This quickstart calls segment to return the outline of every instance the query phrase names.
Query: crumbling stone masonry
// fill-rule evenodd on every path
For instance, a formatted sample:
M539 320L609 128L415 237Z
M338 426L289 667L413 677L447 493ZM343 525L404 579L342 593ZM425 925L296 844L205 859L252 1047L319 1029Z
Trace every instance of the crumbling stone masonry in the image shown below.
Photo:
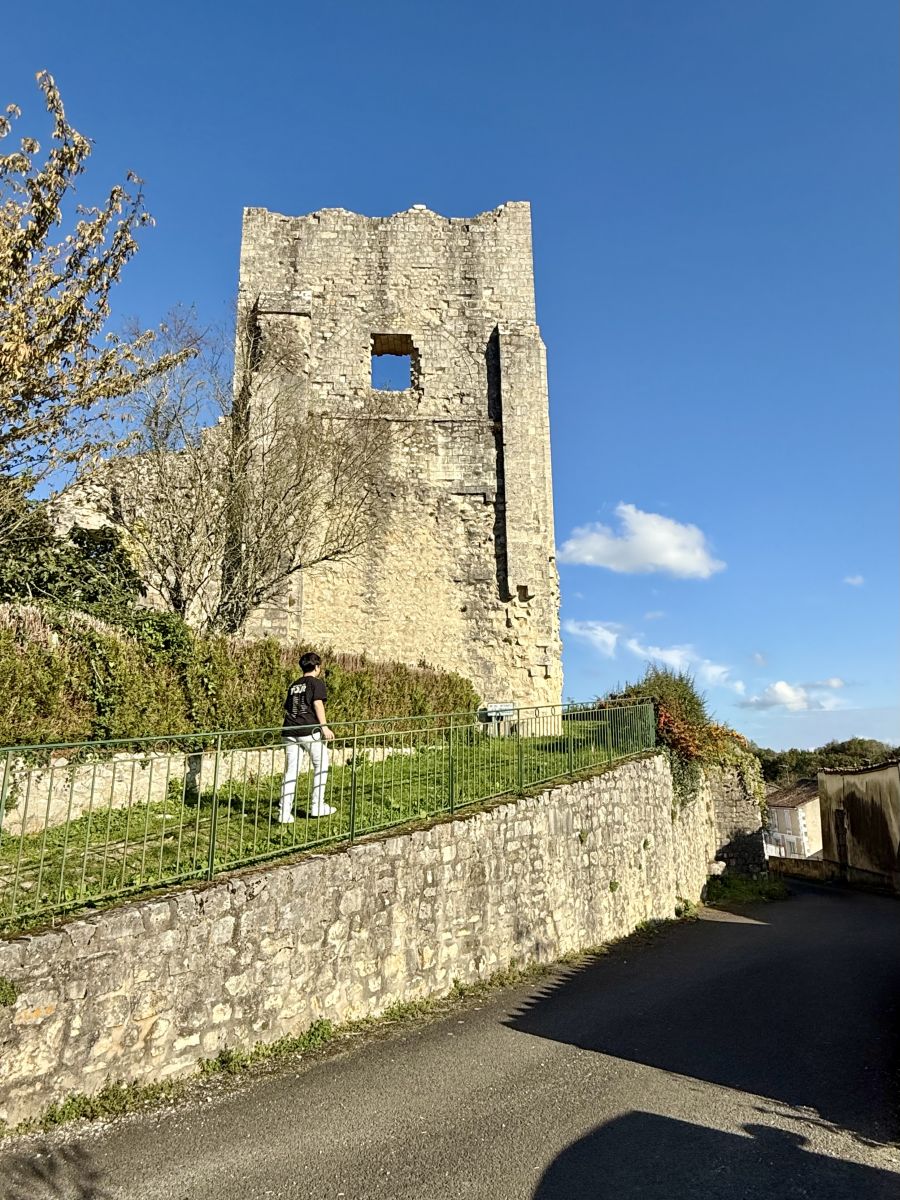
M333 415L371 413L385 425L385 469L379 484L379 532L359 559L319 569L292 585L281 603L259 610L251 620L250 633L291 637L415 663L422 660L472 677L484 700L538 704L559 703L561 688L557 571L555 566L545 351L535 319L530 206L517 201L472 218L446 219L420 205L388 218L370 218L336 208L291 218L261 209L245 209L240 271L241 300L258 304L263 337L267 326L290 338L297 375L291 389L301 405ZM373 360L390 354L409 371L400 391L372 387Z

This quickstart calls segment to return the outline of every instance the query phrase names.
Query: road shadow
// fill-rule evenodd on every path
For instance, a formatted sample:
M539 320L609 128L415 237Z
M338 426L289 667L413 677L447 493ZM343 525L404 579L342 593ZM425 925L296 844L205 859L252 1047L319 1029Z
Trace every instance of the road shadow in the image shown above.
M102 1185L101 1173L86 1150L78 1146L53 1146L39 1142L28 1150L0 1156L0 1200L106 1200L109 1194Z
M825 1121L874 1142L892 1142L900 1138L900 905L893 898L803 889L789 901L748 907L742 916L707 919L667 929L648 946L626 941L606 957L587 963L531 997L506 1023L516 1030L814 1110Z
M807 1152L801 1148L806 1139L765 1125L745 1125L746 1137L705 1128L682 1121L643 1112L633 1112L602 1125L564 1150L545 1171L532 1200L737 1200L874 1200L895 1200L900 1192L900 1174Z

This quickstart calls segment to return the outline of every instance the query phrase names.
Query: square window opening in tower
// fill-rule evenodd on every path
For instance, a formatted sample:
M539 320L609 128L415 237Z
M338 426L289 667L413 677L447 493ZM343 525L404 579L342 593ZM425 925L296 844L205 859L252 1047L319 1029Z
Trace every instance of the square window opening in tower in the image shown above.
M408 390L418 385L418 353L409 334L373 333L371 340L371 385L374 390L399 392Z

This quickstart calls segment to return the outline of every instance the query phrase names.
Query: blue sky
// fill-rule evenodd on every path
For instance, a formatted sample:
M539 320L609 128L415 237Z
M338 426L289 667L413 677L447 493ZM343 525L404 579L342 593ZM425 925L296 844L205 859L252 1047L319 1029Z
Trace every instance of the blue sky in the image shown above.
M894 0L593 0L589 3L362 3L174 4L164 0L149 6L50 3L6 14L2 102L18 101L29 133L41 122L33 72L46 67L56 76L73 122L96 141L83 199L133 169L143 177L155 220L115 299L120 311L154 323L175 302L194 303L207 320L224 316L236 286L241 210L247 204L297 214L333 205L377 215L423 203L446 215L475 214L514 198L532 201L539 319L549 355L557 540L560 547L567 696L586 698L639 675L647 658L688 666L700 679L716 714L766 746L808 745L859 734L898 742L897 241L897 12Z

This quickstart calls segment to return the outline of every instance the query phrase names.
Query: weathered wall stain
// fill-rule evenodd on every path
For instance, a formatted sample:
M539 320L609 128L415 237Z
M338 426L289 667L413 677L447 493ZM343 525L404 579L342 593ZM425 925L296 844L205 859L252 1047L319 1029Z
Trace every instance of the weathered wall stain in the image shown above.
M821 771L817 777L822 820L823 857L846 867L884 876L887 883L900 887L900 763L891 762L853 771ZM842 825L846 835L842 839Z

